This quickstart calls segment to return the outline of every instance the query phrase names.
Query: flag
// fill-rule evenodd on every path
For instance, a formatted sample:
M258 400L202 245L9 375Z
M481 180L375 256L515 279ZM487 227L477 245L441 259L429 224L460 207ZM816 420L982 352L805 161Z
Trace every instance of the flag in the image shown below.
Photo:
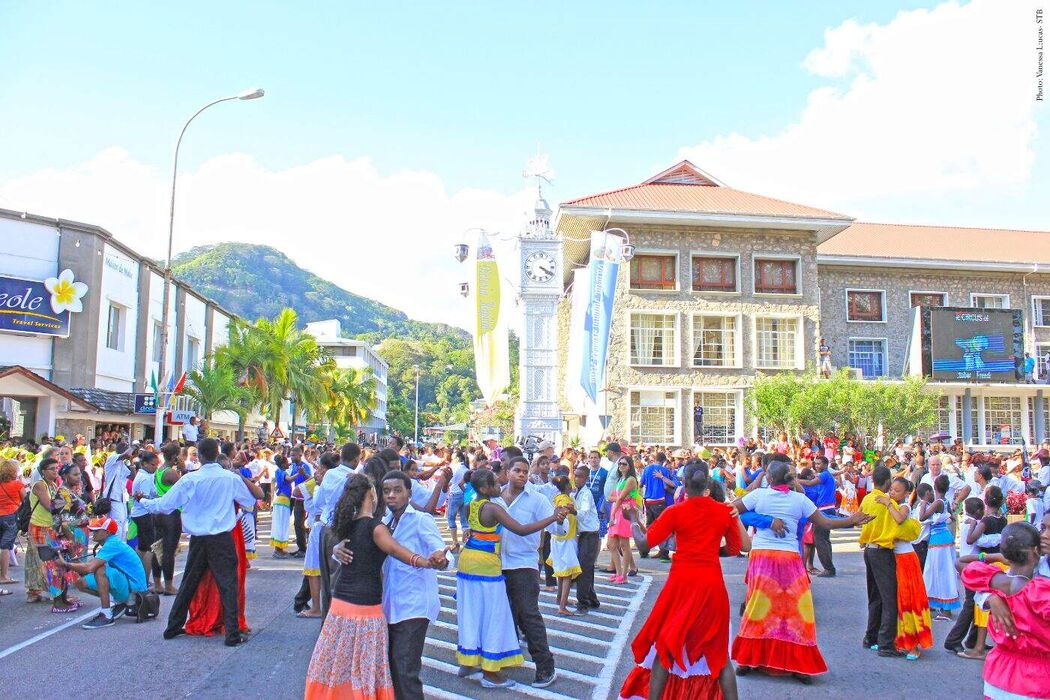
M156 370L152 370L150 380L150 386L155 399L156 401L159 397L159 389L157 377Z
M187 373L184 371L172 390L172 393L176 394L180 393L184 388L187 377Z
M475 296L477 316L473 341L477 381L486 403L492 405L501 392L508 388L510 381L509 354L509 337L501 303L501 280L494 251L486 234L479 232L476 260Z
M596 231L592 233L590 257L590 279L583 333L583 358L580 379L583 388L592 401L597 401L597 392L604 389L613 304L619 264L622 254L624 240L620 236Z

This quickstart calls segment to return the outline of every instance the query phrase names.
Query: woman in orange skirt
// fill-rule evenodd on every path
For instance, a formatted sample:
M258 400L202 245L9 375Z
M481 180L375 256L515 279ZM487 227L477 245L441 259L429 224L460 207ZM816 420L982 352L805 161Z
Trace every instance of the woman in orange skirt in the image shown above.
M895 644L898 651L905 652L907 660L917 660L924 649L931 648L933 643L931 614L922 569L912 543L920 534L921 526L917 519L910 517L910 508L905 502L913 487L911 481L902 477L898 477L893 480L888 496L880 497L879 502L888 507L891 515L900 526L899 537L894 544L897 584L897 608L898 614Z
M305 688L305 699L346 700L395 700L389 667L387 622L382 609L382 566L388 554L415 568L433 568L430 559L406 549L396 542L387 526L377 516L377 495L370 478L363 474L350 474L335 509L333 529L343 549L348 550L352 558L340 568L334 587L332 601L308 666Z

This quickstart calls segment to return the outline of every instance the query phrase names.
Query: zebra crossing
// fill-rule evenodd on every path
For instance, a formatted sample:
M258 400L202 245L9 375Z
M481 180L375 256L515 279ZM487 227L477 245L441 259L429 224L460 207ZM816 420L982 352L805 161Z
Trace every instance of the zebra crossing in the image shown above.
M629 580L629 584L616 586L605 583L600 574L595 586L602 608L574 618L556 617L556 594L540 591L540 608L547 630L548 643L556 663L559 679L545 690L530 687L536 671L523 641L522 646L526 659L524 667L508 670L506 674L517 682L516 687L500 692L503 697L532 697L552 700L593 698L602 699L609 697L616 669L622 655L629 648L631 629L652 582L651 576L643 574ZM441 609L439 619L430 625L424 650L422 676L426 696L441 699L486 697L492 695L477 682L458 678L455 658L457 637L456 592L455 572L450 570L438 574ZM444 519L438 519L439 528L448 545L451 541Z

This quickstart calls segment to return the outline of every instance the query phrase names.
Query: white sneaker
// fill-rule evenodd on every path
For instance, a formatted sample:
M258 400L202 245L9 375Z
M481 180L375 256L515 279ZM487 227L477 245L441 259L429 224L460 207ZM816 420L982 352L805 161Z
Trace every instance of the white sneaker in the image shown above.
M483 676L481 682L482 687L489 689L506 688L512 688L516 686L515 681L509 678L500 683L496 683L488 680L487 678Z

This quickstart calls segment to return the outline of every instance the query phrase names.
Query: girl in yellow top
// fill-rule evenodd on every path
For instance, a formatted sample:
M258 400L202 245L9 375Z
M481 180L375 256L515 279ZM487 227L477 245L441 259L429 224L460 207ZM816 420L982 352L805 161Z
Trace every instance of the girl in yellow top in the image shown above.
M457 571L458 638L457 659L460 666L459 677L476 677L480 666L482 686L486 688L509 688L515 685L513 680L505 678L500 672L503 668L521 665L524 661L516 634L505 587L500 554L503 527L521 536L529 535L564 517L564 510L558 510L548 518L529 524L522 524L515 520L506 509L489 501L500 496L500 490L491 471L479 468L472 476L471 483L478 497L469 504L469 537L464 544Z
M577 552L577 522L574 502L570 494L570 482L568 476L557 476L551 482L559 490L553 501L554 508L565 508L570 511L564 522L551 524L547 529L551 534L551 546L550 555L546 561L547 565L551 566L558 581L558 615L575 617L576 613L567 607L572 581L582 573Z

